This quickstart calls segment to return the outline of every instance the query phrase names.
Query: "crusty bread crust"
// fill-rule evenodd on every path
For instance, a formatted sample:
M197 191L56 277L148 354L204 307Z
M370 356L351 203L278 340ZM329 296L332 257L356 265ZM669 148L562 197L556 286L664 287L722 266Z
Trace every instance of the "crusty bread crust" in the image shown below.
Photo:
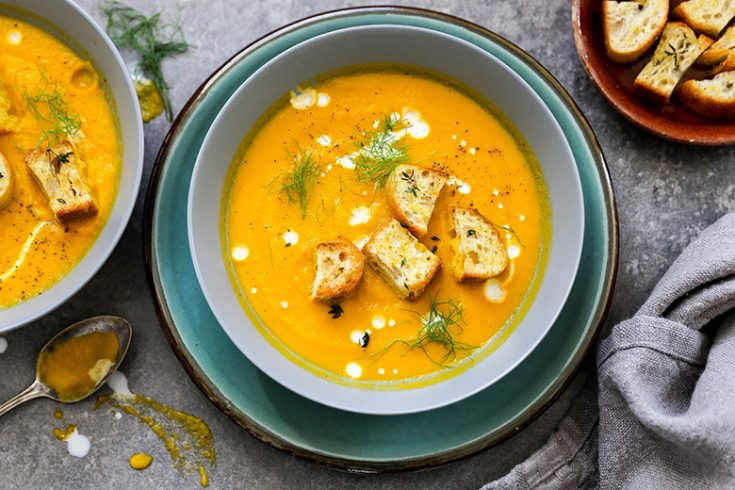
M316 273L312 293L312 300L328 301L343 297L352 292L358 285L363 275L365 260L361 252L350 240L339 239L318 244L315 250Z
M390 219L377 227L363 249L367 261L401 298L407 300L414 300L420 296L441 268L441 259L432 253L395 219Z
M662 105L668 102L671 95L684 74L705 49L709 47L711 40L706 36L697 37L693 30L685 24L680 22L668 22L653 56L636 78L634 84L635 89L641 94L651 100Z
M735 0L688 0L678 5L672 12L673 16L687 23L693 29L698 32L715 38L719 37L720 33L735 16Z
M12 114L12 103L7 88L4 83L0 82L0 134L2 134L16 131L18 128L18 119L16 115Z
M13 195L13 190L14 180L11 168L4 155L0 151L0 210L6 207L12 199Z
M667 21L669 6L669 0L634 0L630 1L603 1L603 27L605 44L608 56L613 61L619 63L633 63L642 57L655 42L661 34Z
M47 149L37 148L31 151L25 159L26 164L48 198L50 207L59 222L66 222L74 219L97 214L97 205L87 184L83 178L79 166L80 162L72 146L67 140L57 145Z
M388 202L399 221L405 224L414 235L420 238L428 232L428 225L441 190L445 184L448 176L441 171L410 165L401 165L396 168L388 179L386 193Z
M505 270L509 263L509 258L501 237L496 228L482 215L475 208L461 208L457 207L452 210L455 231L456 235L453 244L455 254L452 262L452 266L455 277L460 282L470 280L482 280L497 276Z
M677 91L677 95L683 104L694 112L707 117L726 119L735 119L735 71L721 73L709 80L690 80L682 84Z

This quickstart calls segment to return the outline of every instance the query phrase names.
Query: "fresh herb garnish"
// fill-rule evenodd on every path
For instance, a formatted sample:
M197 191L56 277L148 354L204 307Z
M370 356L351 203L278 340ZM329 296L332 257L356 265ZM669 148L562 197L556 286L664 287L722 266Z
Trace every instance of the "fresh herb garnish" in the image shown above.
M65 200L61 198L57 198L57 201L62 204L67 204Z
M164 59L183 53L190 47L189 43L185 40L180 22L172 24L163 24L160 11L148 17L140 12L117 1L105 1L100 8L107 18L107 24L106 29L113 41L119 48L131 50L139 56L137 68L142 76L149 76L162 98L167 118L170 122L174 118L168 91L169 87L163 75L161 64Z
M64 98L56 86L43 77L43 85L35 95L25 94L25 102L29 111L45 128L36 144L36 149L43 144L50 146L68 138L72 138L77 135L81 127L81 117L77 114L71 114Z
M332 304L330 309L327 313L331 315L332 319L337 319L341 317L341 316L344 312L343 308L338 304L334 303L336 304Z
M414 174L414 170L410 170L410 172L402 171L400 177L402 181L406 182L407 186L405 192L411 194L415 197L418 197L418 187L415 180Z
M463 332L463 320L464 310L460 303L452 298L439 302L435 296L431 298L429 313L424 316L415 311L422 324L416 337L411 339L397 339L373 355L381 355L388 349L397 344L406 346L410 352L415 349L421 349L431 362L443 367L447 367L448 363L455 360L458 351L469 351L477 347L463 342L455 338ZM444 348L446 352L439 360L433 358L427 349L430 344L435 344Z
M301 208L302 219L305 218L308 202L313 193L313 189L320 170L320 166L314 156L313 152L298 148L298 152L294 154L289 155L293 167L281 177L281 183L280 192L285 193L289 203L298 203Z
M684 35L684 45L680 48L675 47L672 43L668 43L668 49L665 50L665 54L669 56L673 56L674 58L675 69L680 69L680 63L681 59L687 52L690 44Z
M357 180L361 182L372 182L379 186L384 185L387 179L398 166L407 162L409 157L405 146L399 141L399 137L395 131L402 123L401 118L391 115L384 118L381 130L367 134L367 142L360 142L359 155L355 162L357 173Z
M403 257L400 263L401 268L402 267L406 267L405 266L407 263L407 259L404 257Z
M436 241L437 242L441 240L438 236L432 236L431 239L432 241Z
M57 154L57 162L60 164L65 164L70 162L69 157L74 154L72 153L74 152L66 152L68 153Z

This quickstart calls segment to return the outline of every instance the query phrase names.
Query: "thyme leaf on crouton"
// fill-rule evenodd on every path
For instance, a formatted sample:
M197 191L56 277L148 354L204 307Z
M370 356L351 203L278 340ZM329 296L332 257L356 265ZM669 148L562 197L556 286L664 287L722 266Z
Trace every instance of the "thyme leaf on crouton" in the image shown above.
M291 161L291 169L281 176L281 185L279 191L286 194L289 203L300 205L302 218L305 218L309 199L311 198L316 180L320 173L320 164L317 162L313 152L299 148L296 154L288 154Z
M153 84L160 94L163 100L164 110L169 121L173 120L173 112L169 95L169 87L164 77L162 69L162 63L164 59L186 52L190 46L184 37L180 21L173 24L163 24L160 11L148 17L135 9L127 6L117 1L105 1L100 8L107 18L106 30L116 45L122 49L128 49L138 55L137 67L141 75L150 77Z
M401 143L396 131L406 124L395 113L384 118L380 130L366 134L366 140L360 142L358 156L355 162L357 174L357 180L361 182L372 182L379 186L383 186L397 166L408 162L409 158L405 145Z
M444 301L439 301L435 295L430 301L429 311L425 314L414 312L420 321L421 325L416 336L412 338L395 340L372 356L379 356L395 345L402 345L406 347L408 352L418 349L422 351L430 361L442 367L449 367L449 363L455 360L459 351L469 351L478 347L462 342L456 338L463 333L464 319L464 308L454 297ZM432 344L443 347L445 351L444 355L437 359L429 352L428 347Z
M43 77L43 84L35 94L25 94L25 102L29 111L41 125L45 128L36 143L36 149L45 143L48 147L58 143L62 140L76 136L81 128L81 119L79 115L71 113L63 96L56 85L51 83L47 78Z

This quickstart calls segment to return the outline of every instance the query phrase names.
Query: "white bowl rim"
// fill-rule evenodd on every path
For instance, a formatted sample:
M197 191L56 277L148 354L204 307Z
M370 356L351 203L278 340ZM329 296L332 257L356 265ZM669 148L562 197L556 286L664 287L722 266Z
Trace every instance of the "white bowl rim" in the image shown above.
M352 412L376 415L394 415L414 413L439 408L467 398L496 382L522 362L542 340L560 313L572 288L581 257L584 231L584 209L581 184L578 171L569 143L549 109L533 88L513 70L495 56L468 42L450 35L421 27L385 24L348 27L322 34L300 42L267 62L240 85L214 119L202 143L194 168L190 184L187 206L187 230L192 259L197 278L205 298L220 326L241 352L263 372L280 384L300 395L322 404ZM196 206L196 191L203 179L205 155L226 115L258 77L291 53L322 39L377 29L421 32L463 45L468 49L478 51L501 67L538 102L542 111L546 112L554 128L562 136L563 146L572 163L576 209L577 235L574 241L576 247L568 255L572 256L569 279L560 289L563 300L556 303L540 336L519 356L498 375L460 394L428 403L411 403L417 393L428 390L435 391L453 380L461 379L467 372L474 371L493 354L486 356L475 366L447 380L414 389L380 391L355 388L323 380L285 357L253 328L257 336L281 358L276 362L294 375L296 370L304 371L295 379L274 370L272 360L243 340L237 333L242 330L242 323L237 323L239 329L234 328L234 321L221 307L221 296L214 294L207 280L212 278L213 268L204 266L205 255L199 244L200 234L193 234L193 211ZM323 393L316 394L303 384L308 379L321 388L341 391L341 396L324 398ZM226 268L221 252L220 232L217 228L217 256L222 268ZM236 294L230 280L226 277L227 286L235 298ZM384 399L378 403L371 401L371 397ZM216 201L219 216L221 199ZM512 334L498 349L509 343ZM548 277L548 267L540 284ZM228 169L232 163L232 157L227 163ZM243 315L242 307L238 304L238 308ZM523 318L516 330L523 324ZM294 80L299 83L305 80Z
M61 279L50 287L33 297L4 309L0 309L0 334L26 325L54 310L66 302L91 280L105 263L119 242L134 211L141 184L144 167L144 134L142 118L138 116L132 129L137 149L130 160L137 163L130 192L127 196L123 196L119 187L110 215L102 231L79 262ZM88 13L71 0L63 0L53 5L44 4L45 9L69 9L69 15L76 15L92 28L112 56L123 77L128 98L125 102L130 103L135 114L140 114L140 107L129 71L119 52L107 34ZM64 33L70 40L85 48L74 36L47 17L32 9L31 0L4 0L3 4L21 12L28 12L34 17L42 18L45 24ZM132 149L123 147L121 166L126 162L126 153ZM120 114L120 101L115 100L115 114ZM121 127L121 146L124 138ZM121 199L127 199L123 205ZM40 5L39 0L34 1Z

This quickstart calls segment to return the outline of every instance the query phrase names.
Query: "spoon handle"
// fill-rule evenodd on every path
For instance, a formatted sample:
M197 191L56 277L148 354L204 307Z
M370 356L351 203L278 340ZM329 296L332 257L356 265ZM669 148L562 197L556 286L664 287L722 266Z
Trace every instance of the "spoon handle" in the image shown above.
M4 403L0 405L0 416L4 415L8 411L25 402L38 397L46 395L42 385L36 380L33 384L17 395Z

